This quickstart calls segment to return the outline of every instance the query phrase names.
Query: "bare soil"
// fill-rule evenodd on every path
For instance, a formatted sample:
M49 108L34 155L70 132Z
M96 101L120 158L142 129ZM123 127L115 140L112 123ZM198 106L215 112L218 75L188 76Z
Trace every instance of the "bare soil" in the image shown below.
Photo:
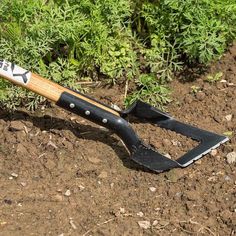
M171 83L173 91L173 101L167 108L169 113L180 120L217 133L222 134L226 132L231 135L230 141L187 168L183 169L175 169L165 173L157 174L142 170L129 159L129 155L119 139L112 133L83 119L56 108L48 109L29 114L22 109L12 114L0 110L0 236L17 235L125 235L236 235L236 163L229 164L226 159L227 154L236 150L236 46L234 44L222 58L211 66L208 71L200 76L195 76L194 71L189 71L180 80L176 80ZM168 132L152 126L134 123L134 127L143 139L171 157L175 158L192 148L196 143L172 132ZM92 95L109 104L122 104L123 94L122 87L109 89L97 89ZM223 72L223 76L220 81L211 84L205 81L207 75L214 75L219 72ZM193 92L197 86L198 92Z

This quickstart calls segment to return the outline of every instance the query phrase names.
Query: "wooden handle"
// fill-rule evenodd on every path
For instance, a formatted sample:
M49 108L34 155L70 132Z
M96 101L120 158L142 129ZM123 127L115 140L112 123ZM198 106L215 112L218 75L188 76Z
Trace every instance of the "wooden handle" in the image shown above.
M66 92L71 94L79 98L96 106L113 114L117 116L120 116L120 114L111 108L108 107L87 97L77 93L57 84L38 75L24 69L12 63L8 62L4 60L0 60L0 76L6 79L11 82L27 89L47 98L48 99L54 102L57 102L60 98L63 92Z

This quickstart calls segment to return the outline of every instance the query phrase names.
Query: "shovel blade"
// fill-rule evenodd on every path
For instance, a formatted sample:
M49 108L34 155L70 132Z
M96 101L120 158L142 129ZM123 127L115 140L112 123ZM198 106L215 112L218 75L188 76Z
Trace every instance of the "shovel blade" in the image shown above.
M191 150L190 150L184 155L180 157L176 160L172 160L162 155L158 152L150 147L143 144L136 146L136 150L133 152L132 159L139 164L146 167L151 170L159 172L171 169L177 167L186 167L192 163L205 155L215 148L229 140L227 137L213 133L179 121L175 119L168 114L159 110L152 106L141 101L136 101L130 108L123 112L123 116L132 115L142 120L146 123L148 122L158 126L165 129L170 130L183 135L199 142L199 145Z
M179 164L175 161L168 158L164 156L155 150L148 146L143 145L145 144L140 144L135 151L131 157L132 160L140 165L145 167L155 172L159 172L157 173L164 171L174 168L179 167Z

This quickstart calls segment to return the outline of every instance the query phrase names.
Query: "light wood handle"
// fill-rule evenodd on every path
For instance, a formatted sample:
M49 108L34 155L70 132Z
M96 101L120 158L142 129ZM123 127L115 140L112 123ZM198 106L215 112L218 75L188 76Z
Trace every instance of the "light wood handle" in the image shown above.
M57 102L60 98L63 92L66 92L71 94L79 98L96 106L117 116L121 115L116 111L98 102L94 101L94 100L63 87L58 84L44 78L38 75L25 70L24 69L13 64L2 60L0 60L0 76L8 80L13 83L25 88L42 96L54 102Z

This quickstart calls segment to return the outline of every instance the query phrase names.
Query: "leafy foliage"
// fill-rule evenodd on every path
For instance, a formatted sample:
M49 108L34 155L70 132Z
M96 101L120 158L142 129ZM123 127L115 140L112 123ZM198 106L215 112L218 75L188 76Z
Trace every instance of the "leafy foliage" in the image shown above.
M99 0L95 1L91 0L37 0L1 0L0 11L0 53L4 59L11 61L59 83L77 89L81 89L76 81L89 77L94 81L103 78L109 83L114 84L121 79L134 79L141 90L135 91L126 102L127 105L137 97L155 104L157 102L161 104L168 102L168 92L164 89L163 84L172 79L174 72L182 69L183 62L197 62L206 64L220 57L230 42L236 37L236 5L235 0L161 0L157 1L149 0ZM9 107L13 108L19 105L26 104L31 108L35 108L43 100L5 82L0 81L0 100Z
M151 105L159 107L161 109L163 109L163 106L170 102L170 98L168 96L170 92L168 88L164 86L159 84L155 79L155 76L152 74L142 74L137 81L137 84L139 89L127 97L125 101L126 105L128 106L130 105L137 100L141 100L146 102L150 104Z

